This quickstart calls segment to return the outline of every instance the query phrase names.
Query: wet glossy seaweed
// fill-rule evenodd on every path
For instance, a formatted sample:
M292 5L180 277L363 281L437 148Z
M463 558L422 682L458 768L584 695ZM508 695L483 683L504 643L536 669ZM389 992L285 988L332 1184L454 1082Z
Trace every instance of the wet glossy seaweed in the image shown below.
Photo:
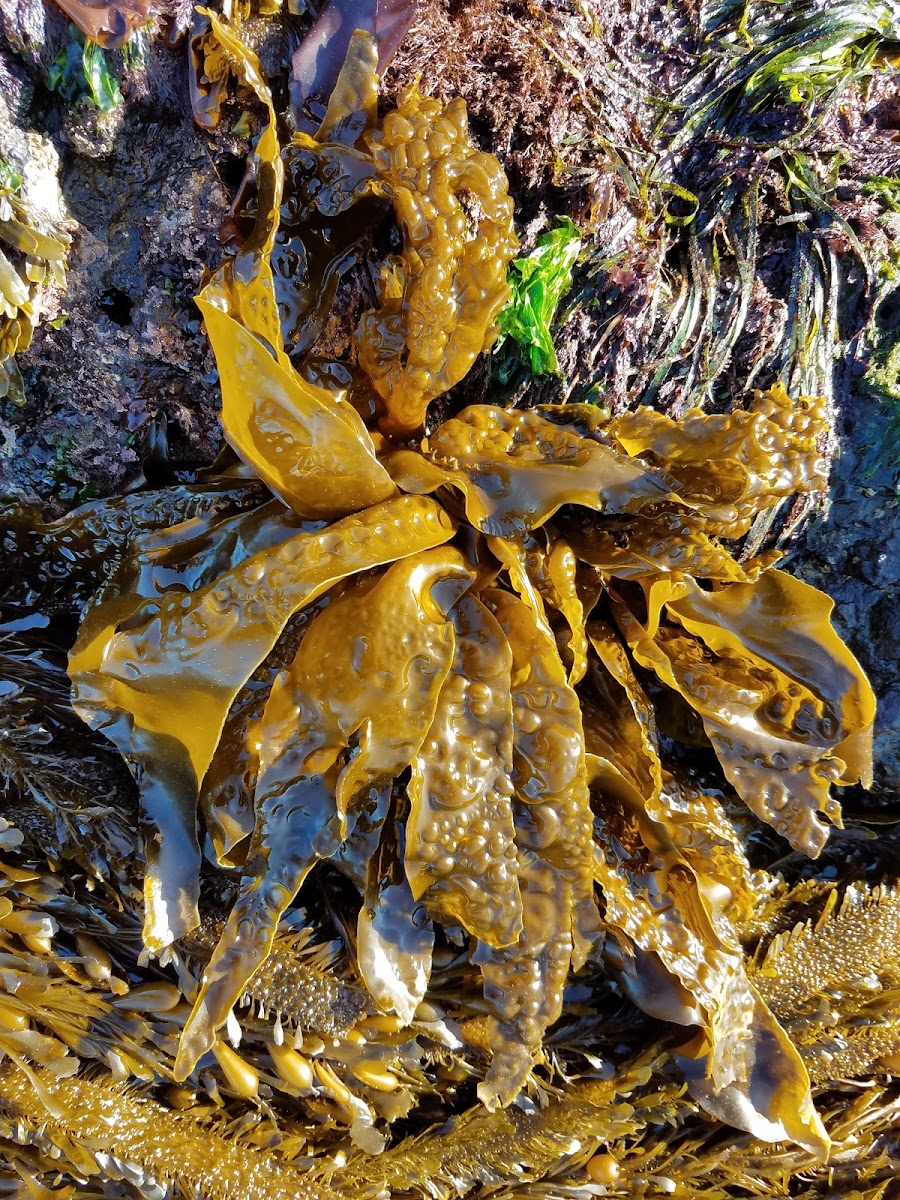
M813 1091L831 1062L859 1074L896 1059L896 1030L859 979L865 966L896 991L894 892L832 893L816 920L747 954L744 944L775 923L774 881L746 860L740 801L805 854L818 855L841 816L831 785L869 781L874 698L860 667L832 628L828 598L775 567L776 555L738 560L732 541L786 496L822 488L825 404L773 387L727 417L691 410L678 422L645 408L613 419L588 406L549 406L524 412L477 404L423 432L429 402L455 383L492 339L515 241L503 171L470 143L460 100L444 108L411 90L373 133L373 42L357 34L321 128L281 148L261 68L234 29L213 13L203 31L270 113L255 151L254 230L198 297L222 379L224 436L268 491L229 481L99 502L47 527L20 513L6 537L31 586L18 611L45 600L69 564L72 582L60 606L82 611L69 666L75 711L118 747L138 783L146 864L142 896L65 899L62 878L28 862L21 832L5 822L0 942L17 987L0 995L4 1135L32 1149L50 1140L84 1173L126 1155L143 1178L159 1168L143 1129L184 1141L183 1179L213 1195L253 1194L260 1170L288 1195L376 1194L380 1186L458 1195L471 1185L501 1183L523 1156L533 1179L568 1155L576 1176L595 1150L614 1145L623 1188L637 1176L644 1127L688 1120L679 1079L703 1109L762 1143L793 1142L798 1163L822 1160L841 1123ZM326 217L357 230L383 213L368 202L380 192L392 200L405 242L401 262L386 265L382 307L362 320L358 346L381 407L357 395L353 373L306 370L302 360L330 303L339 258L357 253L355 232L315 257ZM359 1160L321 1185L301 1171L349 1135L360 1156L380 1153L392 1121L420 1110L423 1123L454 1108L469 1079L481 1100L456 1129L400 1145L381 1159L377 1180ZM612 1080L596 1078L586 1046L610 1017L610 983L668 1032ZM193 1154L204 1098L257 1113L252 1156L235 1141L209 1180ZM98 1132L100 1097L84 1092L75 1056L102 1064L115 1078L166 1081L163 1110L105 1082L117 1128ZM670 702L693 715L691 742L716 769L702 787L657 728ZM200 920L201 878L206 871L230 873L225 922ZM455 224L462 186L480 196L487 225ZM11 722L30 677L21 670L1 695ZM577 971L592 1000L579 1017L563 996ZM839 1045L819 1006L827 992L847 1029ZM558 1098L530 1114L509 1105L551 1087ZM340 1020L329 1024L311 996L318 978ZM305 256L306 274L285 270L289 248ZM311 911L305 880L323 880Z

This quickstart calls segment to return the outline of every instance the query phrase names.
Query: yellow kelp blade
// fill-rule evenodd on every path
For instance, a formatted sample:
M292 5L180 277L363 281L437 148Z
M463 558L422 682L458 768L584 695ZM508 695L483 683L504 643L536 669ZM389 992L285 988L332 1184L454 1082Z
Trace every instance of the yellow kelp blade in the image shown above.
M359 415L348 402L305 381L288 366L276 361L257 337L227 314L198 299L219 368L222 393L222 421L228 442L256 471L273 492L301 516L330 519L361 510L391 497L396 490L389 476L375 458L372 442Z
M564 526L566 536L579 559L601 571L604 575L619 579L641 579L650 575L671 572L719 582L746 582L755 578L781 556L779 551L771 551L746 563L740 563L704 531L702 518L692 513L673 512L646 517L637 517L621 530L602 529L594 522L567 521Z
M234 26L228 24L219 14L207 9L197 9L210 20L212 34L228 57L229 66L244 85L252 90L267 110L268 120L257 141L253 156L257 198L257 214L254 228L234 258L226 258L197 298L198 302L214 306L229 314L248 330L264 338L283 364L289 362L283 352L279 317L269 259L274 246L279 224L284 180L284 169L277 133L277 121L271 94L256 54L242 39Z
M780 570L768 570L753 584L703 591L692 581L683 596L668 603L668 612L719 656L731 657L751 655L772 666L816 697L826 709L817 729L812 713L800 710L797 729L814 742L817 737L834 746L834 752L847 766L839 782L872 784L871 746L876 704L874 693L859 663L835 631L830 619L835 603L827 595Z
M757 392L749 410L710 416L695 407L677 421L644 407L613 419L604 430L629 455L643 455L679 481L677 491L709 522L708 531L734 538L746 533L755 515L796 492L818 491L827 486L826 468L817 443L829 430L825 398L800 397L794 404L780 383L767 392Z
M114 597L89 611L69 659L75 709L90 726L102 730L128 759L141 787L141 804L147 821L147 851L145 943L157 951L195 926L199 857L196 830L198 788L209 766L229 710L239 690L271 650L291 615L344 577L447 542L455 530L451 519L427 498L400 497L357 516L348 517L317 533L301 533L250 557L193 592L170 591L135 608L133 596Z
M610 764L634 790L633 799L647 816L663 829L672 846L696 872L714 880L731 895L723 900L730 920L749 920L755 904L754 882L740 839L718 801L684 778L677 779L662 769L654 710L637 677L620 637L608 622L594 618L587 627L594 654L581 701L587 751Z
M410 1024L426 992L431 970L434 930L424 906L413 894L404 864L405 852L405 835L403 822L398 820L395 806L376 852L368 864L365 892L357 923L357 958L359 969L368 992L384 1011L395 1011L405 1026Z
M710 1078L708 1054L677 1053L673 1056L685 1076L690 1093L706 1112L721 1121L767 1142L794 1142L808 1150L820 1161L828 1160L831 1141L812 1100L808 1072L798 1051L760 997L754 985L747 980L743 993L743 1003L751 1008L753 1036L742 1046L744 1079L718 1089Z
M315 136L316 142L337 144L349 147L355 146L364 132L377 124L377 94L378 42L373 34L362 29L356 29L351 36L344 61L329 99L326 112Z
M571 659L569 682L574 686L583 678L586 667L587 641L584 628L585 612L577 581L577 561L567 541L548 525L518 538L488 538L488 546L508 572L513 589L531 608L539 625L548 633L552 632L547 621L545 604L561 613L569 626L568 649Z
M330 591L294 614L270 654L257 668L240 691L230 709L211 763L203 779L199 799L200 811L217 863L226 868L243 866L249 841L254 825L253 798L259 766L260 736L262 717L275 680L285 663L292 660L311 621L333 598L340 585L336 585Z
M426 493L448 483L463 492L468 520L483 533L499 537L515 537L539 527L565 503L579 504L599 512L634 512L666 500L679 502L669 482L637 461L567 427L564 406L558 406L557 420L548 419L552 409L510 412L487 404L473 405L438 427L423 444L423 454L399 449L385 456L382 461L404 491Z
M569 684L554 641L540 630L528 605L508 592L489 588L481 598L496 617L511 648L514 733L513 772L515 820L524 929L515 945L494 949L481 942L475 955L485 979L485 994L494 1012L492 1035L493 1061L478 1094L488 1108L512 1103L540 1052L544 1033L561 1012L563 989L571 963L584 964L597 925L592 876L592 825L584 757L584 742L578 698Z
M389 435L405 437L422 428L429 402L463 380L478 355L490 349L498 335L497 315L511 294L505 271L518 245L513 226L513 204L502 168L494 156L479 151L470 136L465 102L459 96L444 106L440 100L422 95L416 82L401 91L397 109L366 140L376 165L381 187L393 199L396 218L404 238L401 252L387 264L380 309L364 312L357 333L359 362L386 405L380 427Z
M649 817L663 826L675 847L695 873L727 890L718 892L728 919L739 937L752 927L760 889L768 881L765 873L751 870L738 827L730 821L723 806L715 796L707 794L687 777L676 778L664 771L662 789L657 798L646 803L645 808Z
M727 918L728 890L688 868L662 826L644 815L640 797L610 763L594 760L592 785L601 829L595 852L595 876L603 891L606 922L625 936L621 951L624 988L635 1003L653 1015L680 1024L703 1024L703 1031L679 1057L695 1098L714 1115L767 1140L790 1139L820 1155L828 1151L828 1138L811 1102L809 1078L800 1056L747 979L742 949Z
M510 692L511 653L496 618L475 598L466 594L449 615L457 636L453 667L442 687L433 724L414 762L408 790L411 809L406 825L406 868L414 898L423 898L429 913L446 924L458 924L490 946L514 944L522 931L522 910L517 879L517 862L512 807L512 704Z
M310 626L289 669L278 676L263 716L259 773L255 798L256 822L241 891L203 978L201 990L182 1037L175 1077L183 1080L214 1042L216 1032L271 949L278 923L315 861L335 855L346 834L345 811L357 792L388 782L412 763L434 717L441 686L452 664L455 632L445 615L474 578L459 552L444 546L395 563L376 584L364 579L322 611ZM358 752L343 765L352 740L358 737Z
M658 798L662 785L662 770L659 754L658 736L653 708L636 677L623 645L613 627L606 621L595 618L588 623L587 633L594 655L582 699L586 746L589 752L612 763L644 799L648 801Z
M870 727L861 725L869 719L871 694L863 675L852 670L852 658L830 629L818 626L823 609L813 601L817 615L810 625L798 619L797 654L776 650L777 613L782 602L780 572L769 571L756 584L732 585L718 593L704 593L687 577L662 600L675 613L681 597L689 598L684 615L724 649L722 655L715 654L695 636L663 622L652 637L625 605L615 600L612 608L636 660L682 696L699 715L726 776L747 806L803 852L815 857L827 841L828 827L819 820L820 812L839 825L840 805L830 794L831 784L862 775L868 764ZM735 608L746 607L747 620L738 639L735 613L729 630L727 592L736 587ZM751 620L756 607L749 599L756 588L762 591L760 620ZM722 604L724 631L716 634L714 614ZM822 662L814 666L815 655L821 654ZM785 634L794 625L785 621ZM706 611L708 625L699 618ZM838 648L828 648L832 638Z
M377 65L377 47L370 35L358 30L353 36L325 117L314 138L298 130L282 153L285 173L285 194L278 237L269 259L281 323L283 341L302 370L310 364L303 361L325 327L341 278L363 255L375 228L381 225L389 207L376 183L376 164L368 152L355 146L360 133L375 119L377 84L373 66Z

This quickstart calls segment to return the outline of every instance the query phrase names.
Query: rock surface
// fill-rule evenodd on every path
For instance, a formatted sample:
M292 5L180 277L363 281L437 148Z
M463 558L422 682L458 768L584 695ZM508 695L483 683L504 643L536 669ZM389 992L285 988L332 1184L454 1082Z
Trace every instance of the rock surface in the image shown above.
M56 299L54 321L38 328L30 351L19 358L28 399L23 409L3 405L2 491L4 496L38 502L59 513L88 498L136 485L143 477L142 460L149 455L148 470L209 463L219 448L218 395L213 364L193 301L205 268L219 259L216 232L231 198L219 175L220 162L230 164L234 138L213 148L191 119L183 57L155 42L141 65L124 75L125 105L105 115L86 106L65 104L46 89L41 61L25 58L32 79L23 79L23 63L0 44L0 69L21 82L16 94L4 90L4 103L15 128L9 144L29 138L59 160L59 186L73 239L68 265L68 290ZM42 163L32 147L23 175L33 176ZM47 6L47 22L57 26L57 17Z

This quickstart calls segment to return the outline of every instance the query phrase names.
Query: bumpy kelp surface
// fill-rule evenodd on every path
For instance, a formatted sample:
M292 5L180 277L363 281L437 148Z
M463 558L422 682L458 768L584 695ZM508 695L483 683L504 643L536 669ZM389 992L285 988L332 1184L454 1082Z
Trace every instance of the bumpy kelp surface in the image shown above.
M865 1122L824 1085L895 1068L900 1060L896 889L784 880L758 866L760 838L803 860L821 856L842 816L835 787L870 783L874 694L832 623L830 599L777 566L778 552L742 553L739 540L782 501L826 486L827 405L775 384L727 415L691 409L677 420L646 407L615 416L586 403L517 410L482 402L454 412L436 404L496 339L516 242L507 182L498 161L475 148L460 99L444 105L411 87L377 120L375 37L357 29L318 130L281 144L273 98L238 22L205 12L190 47L209 84L236 77L264 111L243 213L245 237L197 298L221 378L223 431L233 454L217 478L93 503L50 525L19 512L6 535L22 574L19 614L0 634L7 720L0 755L22 802L20 822L0 829L0 1133L23 1188L43 1197L52 1174L74 1194L351 1197L502 1195L587 1195L683 1192L703 1161L702 1196L756 1195L764 1156L785 1154L789 1174L847 1158L863 1126L874 1140L897 1119L896 1095L874 1083ZM370 246L392 210L400 251L382 262L379 302L359 319L353 365L311 355L344 273ZM41 630L61 633L68 612L79 616L68 664L41 646ZM66 779L40 744L65 745L82 768ZM136 783L136 809L124 808L121 755ZM890 1177L876 1161L868 1197Z

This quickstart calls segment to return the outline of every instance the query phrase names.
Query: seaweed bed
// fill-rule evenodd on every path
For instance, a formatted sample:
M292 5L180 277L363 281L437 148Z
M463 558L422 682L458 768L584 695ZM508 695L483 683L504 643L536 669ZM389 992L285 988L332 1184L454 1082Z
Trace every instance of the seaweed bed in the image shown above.
M0 1189L9 1196L414 1197L900 1196L900 892L897 879L898 689L897 214L900 210L894 10L878 3L657 6L521 5L509 1L190 7L0 1L0 337L4 479L0 648Z

